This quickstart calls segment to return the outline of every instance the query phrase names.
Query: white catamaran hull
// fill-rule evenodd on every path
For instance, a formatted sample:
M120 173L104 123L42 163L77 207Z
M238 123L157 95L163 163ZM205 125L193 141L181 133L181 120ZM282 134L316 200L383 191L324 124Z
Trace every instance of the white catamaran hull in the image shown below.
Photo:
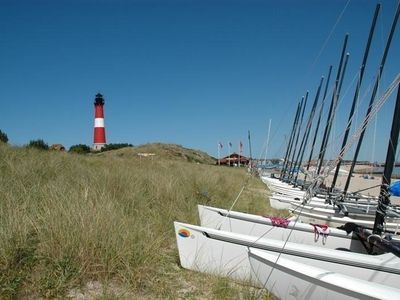
M303 198L296 197L275 193L271 193L273 194L269 197L271 206L278 209L289 209L293 203L302 204ZM346 205L350 208L359 208L364 210L368 213L369 210L374 210L377 205L377 201L372 198L370 199L360 199L356 201L350 199L345 202L338 202L344 205ZM327 204L329 199L328 195L320 196L315 196L310 199L307 203L307 205L317 207L321 207L325 208L330 206L332 204Z
M250 248L249 253L249 258L253 273L258 278L259 283L281 299L342 299L348 297L358 299L398 299L400 290L393 288L337 273L328 271L324 269L313 267L274 255L254 248Z
M255 248L269 255L279 255L281 258L312 267L326 270L328 273L332 272L370 282L372 286L384 285L393 287L389 289L393 291L400 281L400 260L391 253L373 256L342 251L328 249L269 239L261 239L256 237L231 233L203 227L176 222L174 223L180 259L182 267L193 270L216 275L224 276L249 283L259 287L265 287L260 279L260 272L251 265L249 258L249 248ZM296 282L290 281L288 277L274 271L267 282L285 282L285 289L290 291L298 289L302 291L308 290L307 294L289 295L281 289L274 291L279 298L286 299L348 299L361 298L348 295L342 291L325 290L319 285L300 278ZM400 290L392 300L400 297ZM266 286L270 289L274 287Z
M305 206L297 201L291 201L291 208L294 210L300 210L313 213L317 213L322 215L333 216L344 216L342 211L338 210L340 209L330 204L322 204L313 202L307 203ZM347 209L349 216L355 219L366 220L374 220L376 212L376 206L374 207L363 205L358 205L350 204L342 203ZM400 219L398 218L394 218L387 217L386 220L390 223L399 223Z
M276 209L288 209L291 207L292 203L296 203L301 204L303 200L303 197L296 197L285 195L273 193L269 198L270 203L271 207L275 208ZM309 203L315 204L317 205L321 205L325 204L325 199L317 197L312 197Z
M374 224L374 220L370 220L356 219L344 216L339 216L322 214L299 209L294 209L290 208L289 211L298 216L301 221L307 223L324 223L332 227L338 227L350 222L350 223L354 223L362 226L368 228L373 228ZM385 224L385 230L390 231L398 232L400 228L400 223L395 223L389 222Z
M307 245L312 245L334 249L340 248L359 253L367 253L362 243L351 234L347 234L344 230L333 228L324 228L314 225L306 224L288 220L286 227L279 227L271 218L238 212L206 206L198 205L199 216L201 226L231 232L254 236L265 237L278 240L300 243Z

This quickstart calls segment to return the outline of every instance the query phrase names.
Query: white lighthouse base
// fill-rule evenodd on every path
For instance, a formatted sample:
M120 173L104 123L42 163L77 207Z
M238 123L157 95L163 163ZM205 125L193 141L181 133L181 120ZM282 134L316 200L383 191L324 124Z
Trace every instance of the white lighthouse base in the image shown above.
M104 146L105 148L105 144L93 144L93 148L91 148L95 151L100 151Z

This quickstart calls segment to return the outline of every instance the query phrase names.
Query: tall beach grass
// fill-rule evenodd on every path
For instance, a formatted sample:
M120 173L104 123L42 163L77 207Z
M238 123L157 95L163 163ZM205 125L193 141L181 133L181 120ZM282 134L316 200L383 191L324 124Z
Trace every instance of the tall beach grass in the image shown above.
M174 219L197 224L197 203L228 208L239 192L248 176L244 169L227 168L152 157L148 158L95 155L84 156L65 153L44 151L0 145L0 298L47 298L68 296L71 290L83 287L89 282L100 282L106 296L117 292L107 290L108 283L119 286L119 297L137 295L160 298L228 298L239 289L244 298L252 298L254 293L244 287L228 284L222 279L180 269L173 228ZM245 191L238 202L236 209L256 213L267 213L268 209L264 194L253 192L257 190L263 191L264 187L258 179L251 178Z

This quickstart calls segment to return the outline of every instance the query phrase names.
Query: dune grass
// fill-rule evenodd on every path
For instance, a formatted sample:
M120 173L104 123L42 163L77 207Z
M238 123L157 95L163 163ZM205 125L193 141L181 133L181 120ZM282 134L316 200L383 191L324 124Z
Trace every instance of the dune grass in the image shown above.
M128 298L140 295L144 299L163 298L199 298L230 299L240 291L241 298L250 299L254 297L254 291L244 286L231 284L226 280L180 269L172 221L177 220L197 224L197 203L229 208L248 176L245 170L171 160L155 157L148 158L92 155L84 156L73 154L12 147L0 144L0 299L71 297L71 292L85 286L91 282L99 282L102 290L95 298L101 299ZM271 210L267 206L263 192L265 188L257 178L250 178L248 185L235 209L250 212L266 213Z

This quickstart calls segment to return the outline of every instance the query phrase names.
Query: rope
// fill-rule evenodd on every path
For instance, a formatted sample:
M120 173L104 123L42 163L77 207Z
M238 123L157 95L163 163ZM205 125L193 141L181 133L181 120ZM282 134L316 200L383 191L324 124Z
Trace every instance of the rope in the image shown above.
M348 0L345 6L340 14L337 19L328 36L322 46L319 52L310 69L310 73L311 72L318 60L322 54L331 37L340 21L346 10L350 2L350 0Z
M227 219L230 215L230 211L231 212L233 208L236 204L247 185L251 176L248 176L243 185L241 189L233 203L229 209L228 212L220 222L218 227L220 228L222 225Z
M294 223L292 229L291 227L289 233L274 263L275 266L281 256L283 251L285 248L297 223L299 219L299 215L294 221ZM272 267L265 282L262 286L261 288L264 290L272 274L275 269L275 267ZM271 231L274 227L272 227L272 228L255 240L252 244L248 246L248 249L258 241L264 236ZM301 212L304 206L302 206L300 212Z
M339 99L337 107L338 106L344 101L344 99L356 80L360 78L360 70L358 70L354 76L351 82L342 97ZM357 107L361 105L363 103L372 87L372 81L367 88L360 100L360 94L358 95L357 106ZM335 139L331 139L332 141L327 144L326 149L330 148L333 144L334 145L338 146L336 142L335 141L343 139L345 132L346 131L342 131ZM347 121L345 129L351 123L357 118L357 114L353 114L353 116ZM359 80L357 80L357 85L359 84ZM325 112L324 117L326 116L327 112ZM333 122L333 119L329 122ZM338 149L337 152L339 151Z
M400 72L389 86L385 92L372 106L370 113L367 115L350 140L340 151L335 160L329 161L328 160L321 174L315 174L308 172L310 176L314 179L312 183L306 191L303 202L308 202L311 198L314 192L328 176L331 171L335 168L337 164L344 156L358 139L365 128L368 124L369 120L373 118L382 107L386 101L387 101L394 90L400 83Z
M376 185L369 187L359 190L358 190L352 193L354 193L354 194L364 191L378 187L382 186L380 185L382 184L377 184L379 185Z
M245 188L248 181L248 178L245 183L241 189L239 193L234 201L232 205L228 211L227 216L225 217L229 216L231 211L235 205L241 195Z
M357 100L356 112L357 110L358 112L358 107L363 103L366 98L372 87L372 81L368 86L363 95L362 96L358 95ZM361 70L357 71L351 82L343 95L339 100L338 102L338 106L343 102L345 97L354 83L357 78L359 79L360 71ZM335 141L343 139L345 132L344 130L341 134L334 139L330 139L333 140L327 144L326 149L330 148L333 144L335 146L339 146ZM345 129L350 123L354 123L357 124L357 113L355 112L352 117L353 118L349 119L347 123ZM326 111L323 116L326 117L327 113ZM357 80L357 85L359 85L359 80ZM336 151L339 152L339 150Z
M336 28L345 12L351 0L348 0L343 9L337 18L327 37L321 47L321 48L318 53L310 68L308 73L310 74L314 68L317 62L324 51L328 43L336 29ZM284 122L282 121L286 120L289 113L289 110L285 110L284 118L280 118L280 122L278 124L277 129L273 132L272 137L272 141L278 133L278 129L282 127L280 125ZM264 144L263 146L259 156L261 160L261 158L262 152L263 154ZM309 75L306 76L309 77Z

